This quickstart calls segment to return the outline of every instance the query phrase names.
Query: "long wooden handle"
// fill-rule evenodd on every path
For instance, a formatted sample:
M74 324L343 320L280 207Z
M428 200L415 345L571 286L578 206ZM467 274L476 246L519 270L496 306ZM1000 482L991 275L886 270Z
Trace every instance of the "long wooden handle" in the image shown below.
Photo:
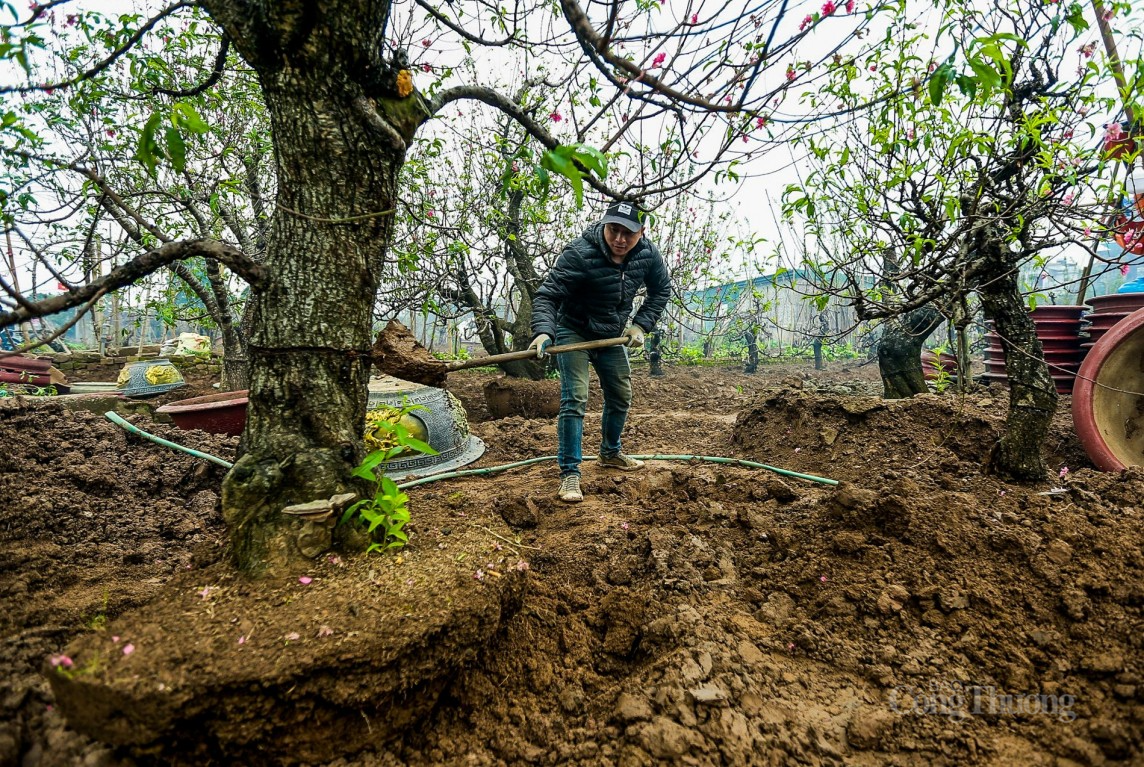
M445 363L448 372L476 367L480 367L509 361L536 358L537 354L535 348L464 360L452 361ZM603 339L548 347L545 351L546 355L603 348L627 343L630 340L626 337Z

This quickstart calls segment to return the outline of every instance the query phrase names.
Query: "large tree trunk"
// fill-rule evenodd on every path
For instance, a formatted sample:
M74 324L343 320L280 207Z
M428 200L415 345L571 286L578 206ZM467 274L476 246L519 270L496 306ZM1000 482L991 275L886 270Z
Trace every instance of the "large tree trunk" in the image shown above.
M928 391L921 362L921 351L926 340L941 323L942 317L935 307L925 306L887 321L878 344L878 363L884 387L884 399L908 398Z
M1058 398L1033 321L1022 299L1017 279L1018 269L1006 255L1007 251L1003 244L995 240L980 249L990 271L984 274L979 291L986 317L994 322L995 331L1001 337L1010 392L1005 432L991 455L990 468L999 474L1020 480L1036 481L1045 479L1046 467L1041 454L1057 404Z
M409 141L426 115L418 94L402 99L392 95L396 72L382 59L388 3L328 2L317 5L247 5L225 0L209 0L205 3L258 74L271 120L278 181L276 208L272 214L265 263L273 279L268 290L252 298L252 331L248 340L250 395L240 457L223 484L223 509L237 566L250 573L287 573L302 569L330 544L330 527L282 514L283 507L323 499L354 489L350 471L360 460L370 362L372 309L392 228L397 176Z

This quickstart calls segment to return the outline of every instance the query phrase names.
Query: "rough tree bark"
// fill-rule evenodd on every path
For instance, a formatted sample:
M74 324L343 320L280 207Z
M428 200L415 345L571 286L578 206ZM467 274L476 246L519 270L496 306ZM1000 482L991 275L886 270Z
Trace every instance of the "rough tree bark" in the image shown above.
M908 398L918 394L928 392L920 357L923 345L928 338L941 323L942 316L934 306L925 306L898 317L887 319L878 346L878 362L884 388L884 399Z
M1001 475L1024 481L1039 481L1045 479L1047 469L1041 453L1057 404L1058 398L1033 321L1022 299L1018 282L1018 270L1003 243L995 237L988 237L978 248L986 268L978 290L986 318L993 320L995 331L1002 339L1010 399L1005 432L995 447L990 460L990 469Z
M285 506L328 498L352 489L351 469L359 462L370 364L372 309L392 228L397 177L409 142L427 114L423 100L404 86L400 65L383 59L389 3L336 0L319 4L271 4L208 0L203 3L257 74L271 120L278 184L276 207L272 213L264 265L273 276L269 289L251 298L250 389L247 422L239 459L223 483L223 509L237 566L248 573L288 573L305 566L323 548L310 539L315 525L280 513Z

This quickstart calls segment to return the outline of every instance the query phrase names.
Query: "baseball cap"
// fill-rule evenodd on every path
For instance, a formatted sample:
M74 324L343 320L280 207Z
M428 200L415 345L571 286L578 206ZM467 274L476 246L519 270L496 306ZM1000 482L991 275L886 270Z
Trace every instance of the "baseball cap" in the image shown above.
M633 232L639 232L643 227L644 213L636 203L628 201L620 201L610 204L602 220L604 224L611 223L618 224Z

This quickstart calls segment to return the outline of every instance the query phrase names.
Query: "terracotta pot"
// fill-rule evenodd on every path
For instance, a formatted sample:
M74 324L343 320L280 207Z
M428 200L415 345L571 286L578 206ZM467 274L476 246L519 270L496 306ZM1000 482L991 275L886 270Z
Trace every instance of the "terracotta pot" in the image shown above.
M248 397L248 389L230 392L225 392L182 400L170 403L157 408L155 412L167 414L180 429L197 429L208 432L240 436L245 426Z
M1077 375L1072 404L1074 427L1089 457L1098 468L1107 471L1119 471L1130 465L1144 465L1144 395L1133 392L1144 392L1144 309L1135 312L1114 327L1091 348Z

